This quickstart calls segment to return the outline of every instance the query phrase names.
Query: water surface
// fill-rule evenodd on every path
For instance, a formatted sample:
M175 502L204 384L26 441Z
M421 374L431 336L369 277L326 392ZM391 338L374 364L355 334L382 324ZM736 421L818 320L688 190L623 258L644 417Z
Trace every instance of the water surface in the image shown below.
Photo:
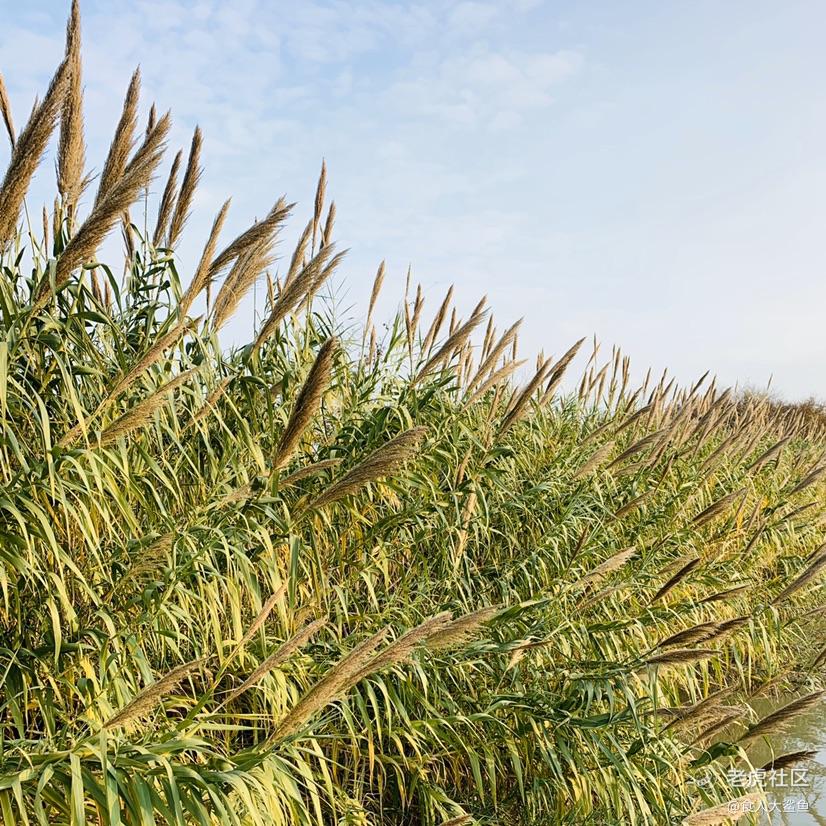
M769 811L765 812L760 822L764 826L826 826L826 702L821 705L791 720L783 733L772 735L771 742L775 757L801 750L814 750L818 752L813 759L796 765L794 774L790 769L776 776L774 783L767 782L765 786L768 796ZM773 758L771 748L765 742L758 742L748 751L754 767L762 766ZM761 717L790 700L756 708ZM744 788L743 793L754 790Z

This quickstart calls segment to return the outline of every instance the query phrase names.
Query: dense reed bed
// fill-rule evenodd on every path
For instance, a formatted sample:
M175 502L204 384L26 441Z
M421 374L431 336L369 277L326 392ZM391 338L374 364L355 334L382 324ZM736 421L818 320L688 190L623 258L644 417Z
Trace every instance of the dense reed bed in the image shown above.
M530 373L518 355L518 324L497 325L482 302L460 318L449 295L431 300L408 285L398 313L379 334L374 309L386 272L379 268L364 330L337 329L319 293L341 264L325 172L293 253L275 261L275 244L293 231L294 207L283 200L234 240L223 236L224 206L192 270L180 274L174 250L197 199L202 136L164 167L168 115L138 122L139 75L132 79L110 149L94 176L87 169L83 130L79 19L76 4L68 26L66 59L19 134L4 93L0 99L12 151L0 194L0 808L5 824L650 824L727 822L728 768L745 766L745 747L821 700L823 686L824 452L826 432L817 416L718 389L709 379L683 389L663 375L634 387L627 358L580 342L556 358L540 356ZM222 347L220 331L258 280L267 285L268 303L246 346ZM55 134L58 198L39 218L25 193ZM780 689L793 692L790 703L761 721L751 712L750 699ZM107 267L97 253L112 231L123 234L124 258ZM146 200L153 179L162 197Z

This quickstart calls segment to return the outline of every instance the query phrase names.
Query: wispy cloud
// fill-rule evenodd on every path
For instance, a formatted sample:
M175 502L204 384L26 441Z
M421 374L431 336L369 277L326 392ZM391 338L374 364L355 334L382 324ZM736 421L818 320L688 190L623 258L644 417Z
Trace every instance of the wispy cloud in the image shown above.
M226 234L240 230L284 193L300 203L291 233L305 220L322 156L330 171L330 194L339 202L338 238L352 250L344 269L349 300L362 302L379 259L389 259L388 298L411 262L416 276L439 289L454 280L469 304L485 291L506 322L525 314L525 347L560 352L575 337L595 331L626 346L641 365L671 363L685 381L716 365L723 381L766 379L770 364L780 386L803 395L826 350L765 295L783 270L785 302L816 328L810 310L826 299L821 272L826 260L819 238L826 208L817 194L825 173L826 119L815 80L826 65L816 36L826 17L800 4L780 15L761 5L745 27L733 11L665 6L655 17L638 5L432 0L311 0L276 4L263 0L82 0L90 165L101 165L130 74L141 63L145 102L174 110L173 146L186 146L196 122L205 130L205 175L181 251L184 278L220 202L234 196ZM20 122L61 57L66 2L1 0L0 63ZM241 341L253 322L246 304L226 335ZM44 163L34 201L51 193L53 167Z

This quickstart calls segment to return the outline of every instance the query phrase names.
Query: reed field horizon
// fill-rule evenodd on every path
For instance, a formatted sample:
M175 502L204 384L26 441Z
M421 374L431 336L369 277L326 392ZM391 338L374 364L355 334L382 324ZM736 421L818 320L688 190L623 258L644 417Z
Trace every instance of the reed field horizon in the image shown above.
M347 256L337 236L332 174L323 163L312 204L298 205L275 193L271 209L234 238L223 232L231 201L219 208L198 260L185 267L175 254L198 202L203 134L169 158L170 114L155 106L140 119L140 70L132 76L106 158L86 157L80 5L72 1L64 58L28 117L12 110L0 73L0 120L11 151L0 191L0 807L3 824L470 826L756 823L765 800L761 782L744 789L732 777L807 766L814 754L775 748L790 724L826 704L826 407L815 399L793 404L764 392L720 387L709 373L682 387L668 373L634 376L628 356L586 338L563 343L553 355L520 353L520 320L497 321L481 295L462 313L453 291L430 296L408 276L395 316L379 315L379 296L390 287L384 263L378 264L364 319L350 324L327 289ZM228 344L222 333L253 288L267 297L247 341ZM41 208L28 197L32 177L54 160L55 198ZM772 756L760 767L748 762L755 744Z

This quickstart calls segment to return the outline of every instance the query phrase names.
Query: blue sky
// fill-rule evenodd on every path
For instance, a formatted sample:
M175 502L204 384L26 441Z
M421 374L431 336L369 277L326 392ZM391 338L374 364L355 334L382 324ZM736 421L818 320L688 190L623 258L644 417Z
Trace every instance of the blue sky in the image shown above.
M826 278L826 95L825 4L818 0L694 2L390 2L210 0L82 1L90 165L100 168L131 71L142 64L145 103L174 110L174 145L186 145L196 122L205 130L205 177L181 254L184 271L224 197L234 196L227 235L264 213L282 192L299 204L282 249L285 254L309 213L320 161L325 157L338 210L337 239L350 250L340 290L344 304L363 309L377 263L388 259L384 310L393 310L409 263L428 296L425 312L432 312L451 282L467 308L486 292L502 326L524 315L523 352L561 353L575 338L596 333L606 349L618 343L638 370L668 367L685 383L711 368L723 384L772 385L786 397L826 396ZM0 64L20 123L60 58L67 2L0 2ZM253 322L250 302L224 335L241 341ZM54 170L46 163L37 186L50 192Z

